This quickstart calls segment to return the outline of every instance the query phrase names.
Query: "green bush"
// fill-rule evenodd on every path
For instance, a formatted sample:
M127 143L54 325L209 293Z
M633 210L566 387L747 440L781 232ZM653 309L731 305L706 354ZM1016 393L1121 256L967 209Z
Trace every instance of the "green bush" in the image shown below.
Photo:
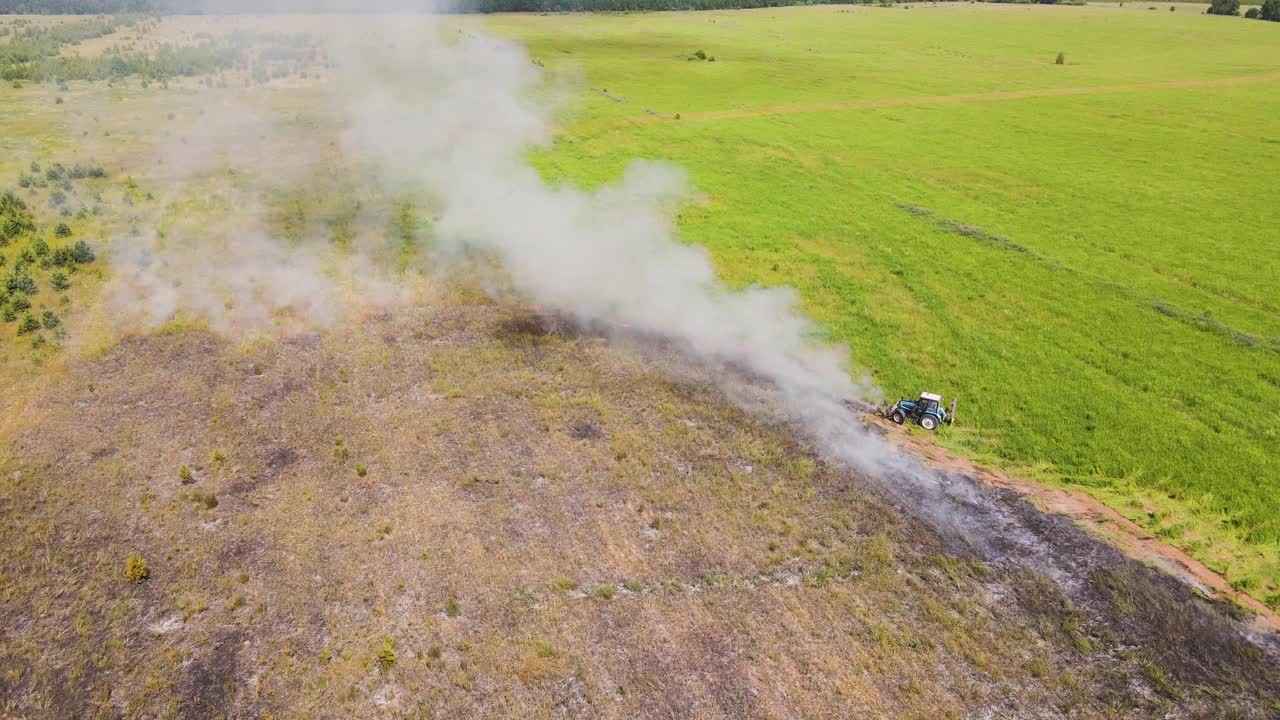
M71 284L68 279L66 274L62 272L53 272L50 278L50 284L53 289L61 291L71 288Z
M96 259L96 255L90 246L83 240L79 240L71 247L72 258L76 263L83 264L91 263Z
M1259 15L1259 19L1266 21L1280 22L1280 0L1265 0L1261 7Z
M381 642L381 646L376 656L376 660L379 668L384 671L388 670L393 666L397 659L395 648L395 641L388 636L384 636Z
M140 584L150 576L150 572L146 562L140 554L135 552L129 554L125 560L124 576L127 581L132 584Z
M1247 19L1256 19L1260 16L1259 8L1253 7L1246 12L1244 17Z
M70 226L66 223L59 223L55 229L55 235L58 237L69 237L72 233Z
M185 463L178 468L178 477L182 484L191 484L195 482L193 474L190 468Z
M1056 57L1055 64L1060 65L1065 65L1065 54L1060 51Z
M41 323L44 328L50 330L54 329L60 325L60 318L52 311L47 309L42 311L41 319Z
M21 257L5 280L5 290L11 294L16 294L20 293L30 295L39 291L34 279L26 272L25 267L30 262L24 262Z
M34 315L29 312L24 315L17 328L17 335L23 335L40 329L40 322L36 319Z
M1238 16L1240 4L1238 0L1211 0L1210 7L1206 10L1206 14Z

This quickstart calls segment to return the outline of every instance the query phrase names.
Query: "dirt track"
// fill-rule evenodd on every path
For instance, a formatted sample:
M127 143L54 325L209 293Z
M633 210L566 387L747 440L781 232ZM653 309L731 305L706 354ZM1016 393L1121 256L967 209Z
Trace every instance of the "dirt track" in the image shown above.
M1227 78L1106 86L1055 88L948 95L920 96L771 106L684 113L678 118L669 114L647 114L573 124L562 128L561 132L588 130L630 125L639 125L674 122L692 122L863 109L995 101L1067 96L1105 94L1153 90L1223 87L1279 81L1280 73L1271 73Z

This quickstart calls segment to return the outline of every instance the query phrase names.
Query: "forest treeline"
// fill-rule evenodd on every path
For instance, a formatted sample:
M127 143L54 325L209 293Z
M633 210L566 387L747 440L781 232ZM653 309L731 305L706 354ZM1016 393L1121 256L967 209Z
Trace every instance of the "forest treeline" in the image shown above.
M22 0L0 0L0 14L126 14L135 13L202 14L323 12L349 12L353 13L430 11L463 12L543 12L701 10L772 7L818 4L808 0L377 0L369 1L347 0ZM827 0L827 4L878 4L885 0ZM1011 2L1037 2L1041 4L1056 4L1059 0L1007 0Z

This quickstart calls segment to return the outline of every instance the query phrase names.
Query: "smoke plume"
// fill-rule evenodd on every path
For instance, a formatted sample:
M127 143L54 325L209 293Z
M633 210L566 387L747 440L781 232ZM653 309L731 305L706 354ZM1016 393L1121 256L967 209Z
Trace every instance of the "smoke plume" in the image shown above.
M660 337L696 364L713 369L728 397L756 414L764 412L797 428L825 458L884 480L883 489L937 526L971 539L988 535L990 521L954 508L983 502L970 485L949 483L871 433L846 402L878 402L882 393L865 375L854 380L847 348L826 342L820 328L802 313L797 293L788 288L727 288L704 248L682 242L673 221L674 210L692 196L688 180L679 168L666 163L633 162L617 180L595 190L547 183L526 159L531 149L549 142L558 93L520 45L503 39L456 29L435 18L361 20L360 29L332 36L328 52L336 73L327 94L339 133L337 152L363 166L364 176L390 194L417 193L434 214L433 245L437 269L458 267L459 259L479 257L502 270L502 290L586 324ZM247 212L211 240L202 235L163 238L147 233L119 244L111 299L119 308L132 308L153 324L184 313L204 318L216 329L260 328L285 317L320 326L343 314L348 301L404 297L404 286L358 243L338 263L323 242L286 242L271 236L260 212ZM201 177L220 166L224 145L243 135L255 135L265 153L324 158L326 150L273 135L274 122L242 107L208 117L206 138L228 138L190 152L171 144L162 149L167 164ZM352 266L364 269L359 288L350 276Z

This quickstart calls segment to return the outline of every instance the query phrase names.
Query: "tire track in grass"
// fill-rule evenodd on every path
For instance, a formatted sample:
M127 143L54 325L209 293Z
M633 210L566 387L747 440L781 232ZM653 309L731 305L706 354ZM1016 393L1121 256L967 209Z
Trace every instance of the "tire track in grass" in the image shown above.
M701 122L732 119L851 110L981 102L1087 95L1110 94L1143 91L1227 87L1280 81L1280 73L1263 74L1211 79L1118 85L1053 88L946 95L922 96L796 104L669 114L653 114L629 116L582 122L561 127L557 132L566 133L632 125L642 125L677 122Z

